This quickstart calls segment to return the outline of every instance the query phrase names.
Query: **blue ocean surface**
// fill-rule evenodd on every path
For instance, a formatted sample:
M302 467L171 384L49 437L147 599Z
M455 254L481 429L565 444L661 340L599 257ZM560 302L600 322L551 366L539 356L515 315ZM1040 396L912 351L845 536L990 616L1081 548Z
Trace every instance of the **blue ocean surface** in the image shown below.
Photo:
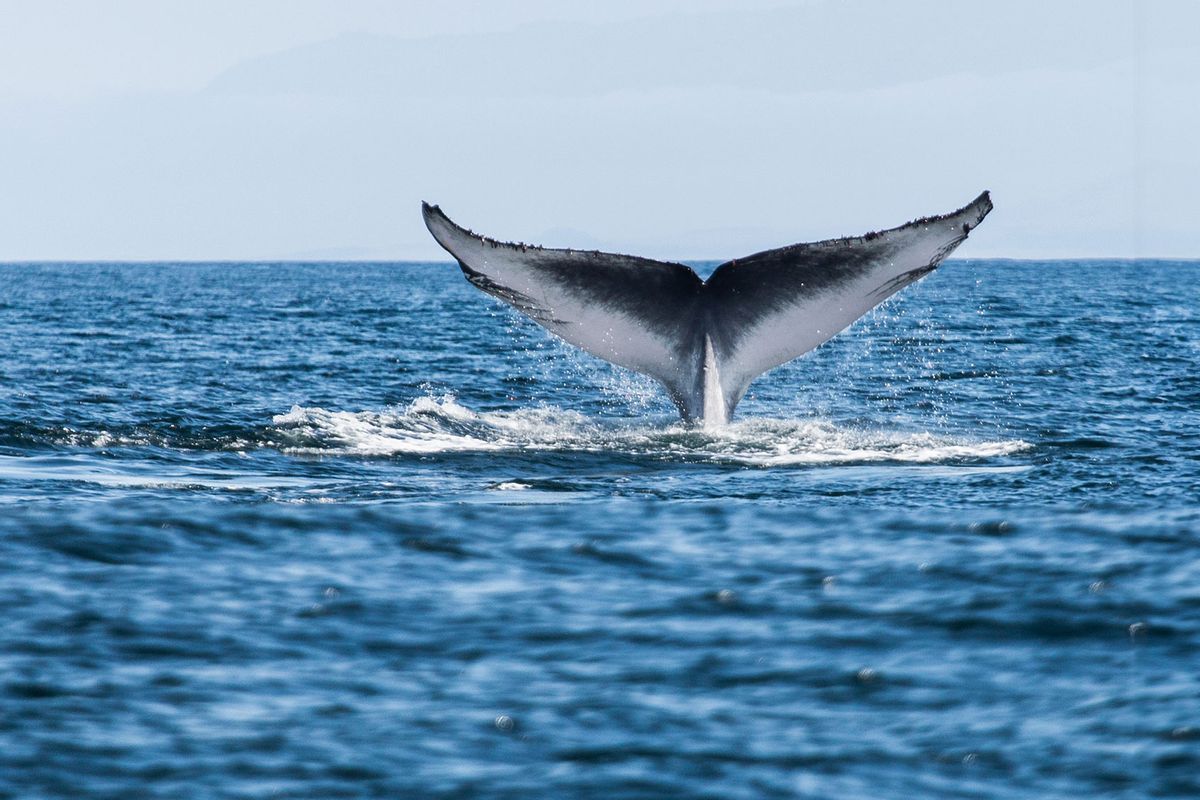
M2 264L0 272L0 796L8 798L1134 798L1200 795L1200 262L974 261L952 261L818 350L757 380L728 429L687 429L656 385L569 348L469 286L451 263Z

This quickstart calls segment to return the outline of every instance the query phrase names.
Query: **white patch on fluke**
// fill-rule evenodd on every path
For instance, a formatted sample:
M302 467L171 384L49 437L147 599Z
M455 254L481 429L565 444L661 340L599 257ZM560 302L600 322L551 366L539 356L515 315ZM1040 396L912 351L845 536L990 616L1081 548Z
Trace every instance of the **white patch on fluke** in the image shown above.
M729 420L720 379L716 358L710 337L706 334L705 339L703 409L703 426L708 429L726 424Z

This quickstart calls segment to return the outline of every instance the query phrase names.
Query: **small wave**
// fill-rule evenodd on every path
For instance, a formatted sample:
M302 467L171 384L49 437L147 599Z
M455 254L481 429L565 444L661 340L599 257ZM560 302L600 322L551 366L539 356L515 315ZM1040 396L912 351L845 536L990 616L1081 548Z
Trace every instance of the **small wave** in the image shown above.
M262 429L229 425L215 426L191 426L168 419L153 425L98 427L76 427L69 425L42 425L17 421L0 421L0 448L19 449L49 447L88 448L105 450L152 447L180 450L231 451L240 452L271 443L262 437Z
M497 491L521 491L531 488L530 484L514 481L506 481L494 485L490 488Z
M570 411L546 406L510 411L476 412L458 403L453 396L419 398L404 408L358 412L333 411L295 406L287 413L274 417L274 436L288 453L379 456L510 451L595 452L618 453L664 459L760 466L822 465L878 462L931 463L1004 457L1031 447L1022 440L978 441L923 432L902 432L840 426L826 420L745 419L717 429L698 429L677 422L656 424L641 420L601 420Z

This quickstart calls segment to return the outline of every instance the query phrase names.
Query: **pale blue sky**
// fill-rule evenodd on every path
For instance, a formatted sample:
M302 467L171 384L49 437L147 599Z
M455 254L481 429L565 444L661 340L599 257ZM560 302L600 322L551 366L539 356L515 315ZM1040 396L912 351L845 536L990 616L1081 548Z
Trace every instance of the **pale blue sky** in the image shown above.
M492 2L318 2L314 0L62 2L0 1L0 259L107 259L442 258L420 223L419 200L437 201L460 222L500 237L683 258L725 258L795 241L861 232L956 207L991 188L997 211L959 255L965 257L1200 256L1200 154L1195 139L1200 126L1200 4L1183 0L1107 0L1081 4L1018 0L980 5L954 2L659 0L585 3L515 0Z

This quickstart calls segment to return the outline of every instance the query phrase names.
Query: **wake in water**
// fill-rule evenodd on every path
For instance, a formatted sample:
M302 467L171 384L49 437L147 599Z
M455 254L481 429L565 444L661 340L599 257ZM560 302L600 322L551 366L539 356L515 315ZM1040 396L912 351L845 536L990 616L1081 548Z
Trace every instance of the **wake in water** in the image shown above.
M702 429L661 421L626 421L590 418L579 413L548 406L510 411L476 412L458 403L452 396L418 398L407 407L376 412L347 412L297 406L274 418L275 438L282 441L284 451L299 454L342 454L372 456L468 452L533 451L564 452L612 452L666 459L762 466L813 465L880 462L929 463L1003 457L1029 448L1022 440L977 441L922 432L912 433L841 427L824 420L745 419L716 429Z

